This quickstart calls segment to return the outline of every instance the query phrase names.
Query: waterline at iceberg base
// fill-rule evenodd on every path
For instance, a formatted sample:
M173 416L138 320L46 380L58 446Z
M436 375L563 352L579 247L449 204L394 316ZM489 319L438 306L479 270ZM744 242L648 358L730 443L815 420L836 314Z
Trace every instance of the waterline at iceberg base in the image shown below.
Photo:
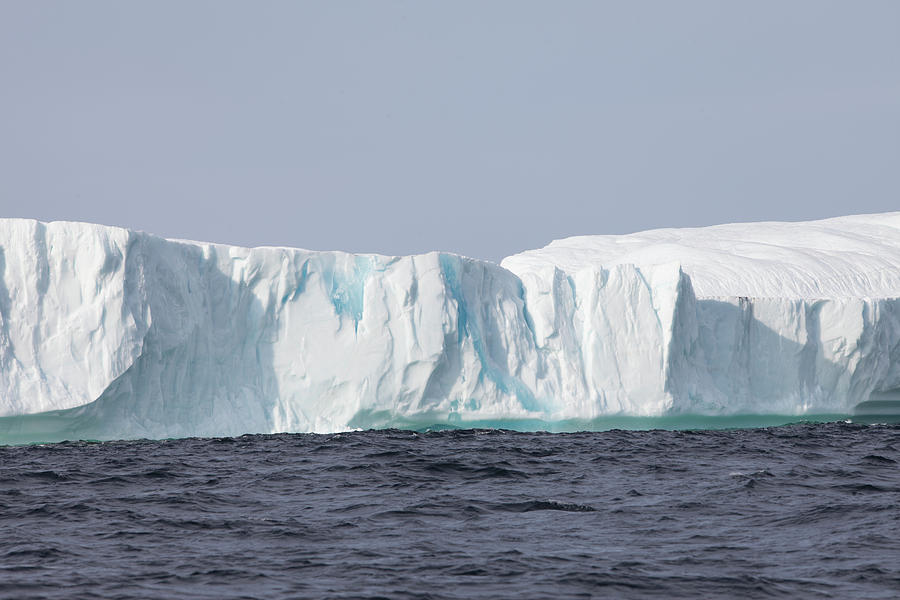
M373 427L483 426L557 430L627 427L749 426L893 411L900 394L900 212L802 223L760 223L571 238L505 259L500 265L444 253L397 257L279 248L244 248L166 239L124 229L79 223L0 219L0 444L73 439L158 438L280 432L330 432Z

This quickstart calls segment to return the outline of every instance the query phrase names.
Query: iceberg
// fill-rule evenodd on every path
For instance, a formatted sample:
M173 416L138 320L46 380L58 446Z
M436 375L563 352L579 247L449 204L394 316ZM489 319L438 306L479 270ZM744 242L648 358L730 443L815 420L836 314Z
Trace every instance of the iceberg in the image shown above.
M500 265L446 253L396 257L271 247L249 248L167 239L126 229L81 223L0 219L0 443L70 439L157 438L283 432L329 432L372 427L445 425L576 424L621 417L851 414L858 406L900 397L900 212L799 223L757 223L570 238L504 259Z

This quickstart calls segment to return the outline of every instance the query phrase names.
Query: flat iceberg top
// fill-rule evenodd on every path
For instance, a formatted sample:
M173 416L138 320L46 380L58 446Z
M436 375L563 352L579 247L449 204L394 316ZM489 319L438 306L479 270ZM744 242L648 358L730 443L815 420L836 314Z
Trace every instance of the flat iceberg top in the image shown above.
M697 297L724 297L838 298L853 297L886 298L900 297L900 212L849 216L806 222L766 222L730 224L698 228L660 229L624 235L578 236L555 241L541 249L528 251L503 259L502 266L520 275L554 266L572 274L583 269L629 264L641 267L677 262L690 277Z

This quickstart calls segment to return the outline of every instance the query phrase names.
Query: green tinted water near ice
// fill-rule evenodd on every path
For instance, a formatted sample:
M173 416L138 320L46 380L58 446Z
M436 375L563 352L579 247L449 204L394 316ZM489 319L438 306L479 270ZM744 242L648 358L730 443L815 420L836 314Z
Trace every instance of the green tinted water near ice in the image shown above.
M792 415L760 414L730 415L714 415L683 414L648 417L614 415L595 418L552 421L537 419L498 419L464 420L452 415L427 415L414 419L392 415L386 412L362 412L349 423L351 430L400 429L419 431L482 428L530 432L544 431L557 433L585 431L634 430L705 430L768 427L799 423L824 423L841 421L867 424L900 422L900 415L881 414L850 415L846 414ZM152 438L156 436L141 435L140 428L131 423L127 435L123 435L121 415L105 413L100 414L90 405L72 409L35 414L0 418L0 445L9 445L58 442L69 440L104 440ZM240 431L210 432L205 437L213 437L271 432Z

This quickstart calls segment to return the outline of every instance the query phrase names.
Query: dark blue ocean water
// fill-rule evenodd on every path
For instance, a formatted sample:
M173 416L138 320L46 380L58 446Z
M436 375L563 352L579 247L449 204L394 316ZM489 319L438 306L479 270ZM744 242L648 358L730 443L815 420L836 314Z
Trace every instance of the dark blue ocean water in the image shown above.
M834 423L717 431L615 431L574 434L550 434L479 430L420 433L393 430L327 435L264 435L222 439L55 444L0 448L0 595L4 598L662 598L900 598L900 427Z

